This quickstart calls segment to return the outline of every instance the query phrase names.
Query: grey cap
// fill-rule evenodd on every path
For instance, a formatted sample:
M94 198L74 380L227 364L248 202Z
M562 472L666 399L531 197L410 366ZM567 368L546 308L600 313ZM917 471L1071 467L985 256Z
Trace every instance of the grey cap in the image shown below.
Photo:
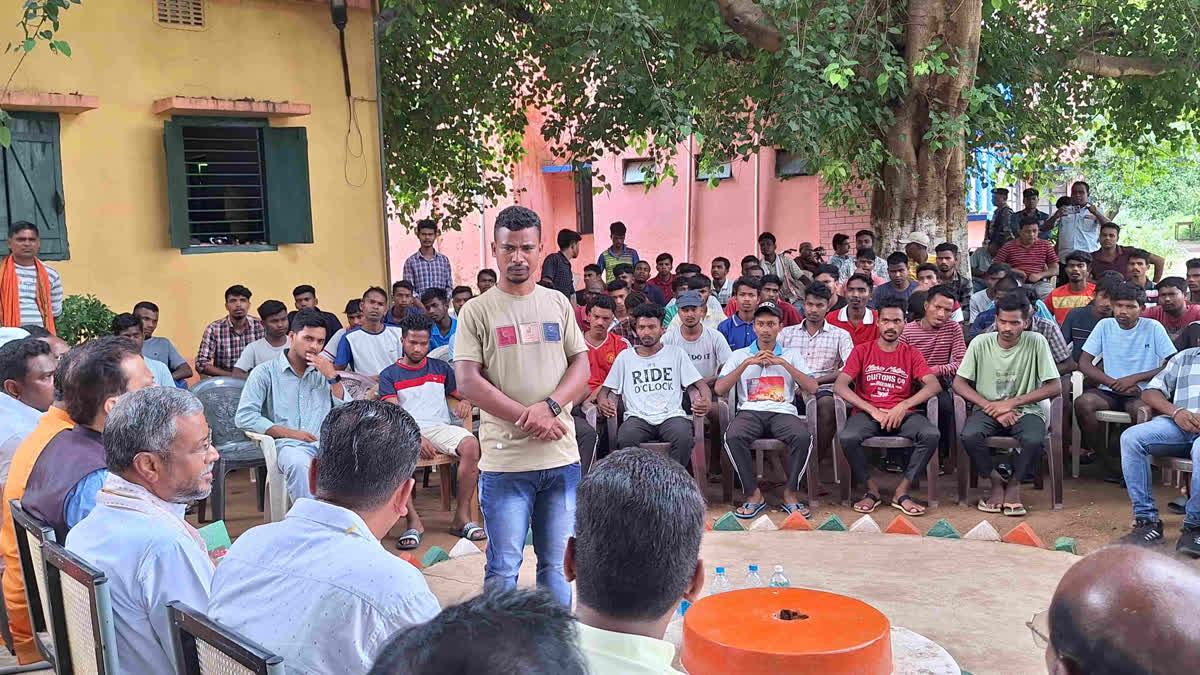
M698 291L688 290L679 294L676 299L676 306L680 309L690 307L702 307L704 304Z

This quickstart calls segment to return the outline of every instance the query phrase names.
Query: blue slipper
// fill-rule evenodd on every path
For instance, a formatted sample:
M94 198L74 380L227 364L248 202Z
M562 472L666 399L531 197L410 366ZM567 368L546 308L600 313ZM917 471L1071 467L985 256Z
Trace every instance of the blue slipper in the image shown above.
M740 508L744 509L747 508L754 508L753 512L748 514L739 513L735 511L734 512L735 517L742 519L752 519L758 516L767 506L765 502L761 503L745 502Z
M796 511L798 511L802 513L806 519L811 520L813 517L806 504L802 503L794 503L792 504L781 504L781 508L785 513L789 515Z

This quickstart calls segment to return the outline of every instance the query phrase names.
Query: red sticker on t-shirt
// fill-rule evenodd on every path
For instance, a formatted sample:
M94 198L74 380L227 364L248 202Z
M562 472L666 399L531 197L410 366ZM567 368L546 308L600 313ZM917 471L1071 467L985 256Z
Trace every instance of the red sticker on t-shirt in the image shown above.
M507 326L500 326L496 328L497 339L499 347L511 346L517 344L517 332L515 326L509 325Z

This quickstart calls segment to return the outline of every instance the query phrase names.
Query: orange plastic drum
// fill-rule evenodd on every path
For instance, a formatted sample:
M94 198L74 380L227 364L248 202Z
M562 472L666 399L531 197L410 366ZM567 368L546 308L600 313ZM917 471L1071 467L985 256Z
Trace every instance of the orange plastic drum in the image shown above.
M890 621L871 605L849 597L809 589L768 587L733 591L707 597L690 607L685 616L681 658L682 665L692 675L739 673L853 673L857 675L889 675L892 671Z

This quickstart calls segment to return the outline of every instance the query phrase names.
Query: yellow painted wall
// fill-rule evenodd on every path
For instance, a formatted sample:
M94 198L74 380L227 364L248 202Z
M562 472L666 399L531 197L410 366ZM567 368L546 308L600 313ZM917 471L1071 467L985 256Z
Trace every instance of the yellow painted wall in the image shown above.
M136 301L151 300L162 308L157 336L169 337L189 361L193 359L205 324L224 315L222 290L237 282L253 290L252 307L272 297L292 307L291 288L304 282L316 286L322 309L340 314L346 300L387 281L380 181L371 19L369 11L351 9L346 36L351 79L356 105L363 141L361 157L349 159L350 185L344 176L347 111L336 30L331 24L328 4L291 0L205 0L207 28L197 31L162 28L154 21L154 0L87 0L64 13L60 38L71 43L72 58L52 54L41 45L26 59L13 84L13 90L99 95L101 107L78 115L61 114L62 168L70 260L49 263L61 272L66 294L94 293L115 311L130 311ZM280 246L278 251L185 255L169 246L163 123L171 116L153 114L152 101L173 95L311 103L312 115L271 121L271 125L307 127L315 244Z

